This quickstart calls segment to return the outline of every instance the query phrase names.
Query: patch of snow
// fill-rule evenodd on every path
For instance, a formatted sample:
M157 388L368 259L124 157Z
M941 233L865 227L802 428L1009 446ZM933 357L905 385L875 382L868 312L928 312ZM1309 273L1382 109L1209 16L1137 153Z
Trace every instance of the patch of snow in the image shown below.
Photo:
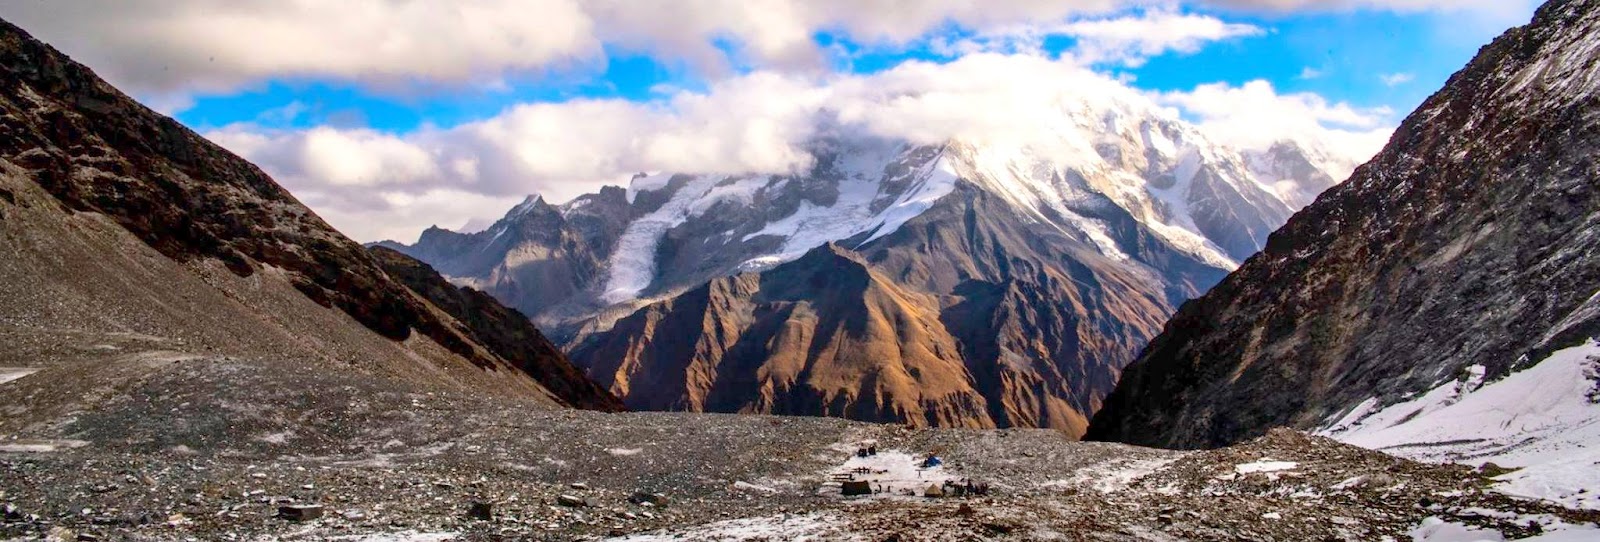
M288 440L296 434L292 431L283 431L279 432L258 435L255 440L266 443L280 445L287 444Z
M718 542L780 540L801 542L831 539L830 535L844 526L844 520L834 513L821 512L806 514L786 514L727 520L707 524L604 539L611 542L676 542L687 540Z
M843 178L836 184L838 195L831 204L824 206L811 201L802 201L794 213L768 223L760 230L742 237L745 242L765 235L783 238L783 244L774 252L753 257L740 264L740 271L757 271L799 258L810 250L829 242L849 238L872 231L869 241L894 232L906 222L925 211L955 188L956 175L942 155L921 164L909 164L917 168L911 177L910 186L898 195L886 192L881 173L889 161L909 159L909 151L901 146L876 148L870 147L859 156L851 156L843 161ZM894 202L880 211L873 211L873 202L893 196Z
M736 481L730 488L737 491L772 494L780 492L775 488L752 483L743 481Z
M1574 507L1600 510L1600 409L1594 395L1600 382L1600 341L1592 339L1581 345L1557 351L1537 364L1492 383L1481 384L1481 371L1472 372L1464 381L1450 382L1410 401L1375 410L1371 405L1347 415L1322 433L1348 443L1422 461L1455 462L1478 465L1488 462L1520 470L1498 477L1498 489L1509 494L1553 500Z
M1409 534L1414 542L1460 542L1505 541L1504 537L1497 531L1473 527L1458 523L1448 522L1437 517L1430 517L1425 519L1414 529Z
M35 368L5 367L0 367L0 384L2 384L22 378L39 371L41 369Z
M1568 524L1547 515L1523 516L1513 513L1492 511L1478 509L1481 515L1501 518L1518 524L1538 523L1544 532L1535 536L1508 540L1501 532L1448 521L1438 517L1427 517L1409 533L1413 542L1498 542L1512 540L1534 542L1585 542L1600 539L1600 527L1590 524L1578 525Z
M1277 461L1269 459L1262 459L1254 462L1239 464L1235 466L1234 471L1238 474L1267 473L1280 471L1291 470L1298 468L1298 463L1291 461Z
M688 212L689 217L698 217L703 215L718 204L727 201L734 202L748 206L753 203L757 193L768 184L768 178L763 176L743 178L731 181L725 181L711 188L689 205Z
M938 201L953 191L958 177L946 158L942 157L928 167L928 170L918 184L877 216L879 224L873 234L861 244L863 245L898 230L903 224L930 208Z
M0 442L0 452L9 453L48 453L87 446L90 442L81 440L61 439L21 439Z
M616 242L616 246L609 259L609 273L602 299L609 303L620 303L634 299L654 281L656 268L656 250L661 239L668 230L685 222L690 216L690 208L719 182L722 177L702 176L694 179L674 193L671 198L658 209L632 221ZM653 176L635 180L634 188ZM635 192L630 187L630 196Z
M642 448L609 448L604 451L614 456L631 456L640 454L643 450Z
M459 539L463 535L453 532L421 532L412 530L394 532L333 536L325 540L347 542L441 542Z
M1179 459L1179 457L1129 460L1114 460L1080 469L1071 479L1044 482L1041 487L1058 487L1087 486L1099 492L1108 494L1125 490L1140 479L1158 472Z

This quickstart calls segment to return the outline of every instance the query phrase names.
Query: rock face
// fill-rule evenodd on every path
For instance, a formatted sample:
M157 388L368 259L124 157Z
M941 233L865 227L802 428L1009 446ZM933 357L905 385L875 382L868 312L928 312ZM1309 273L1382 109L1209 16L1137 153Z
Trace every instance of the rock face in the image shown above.
M621 400L596 384L570 363L560 349L552 343L522 314L501 304L492 297L471 288L452 285L430 267L404 254L382 247L373 247L371 252L385 272L463 324L470 338L498 353L537 381L568 405L585 409L615 412L624 410Z
M868 267L860 257L830 244L773 270L717 279L668 301L646 307L619 322L615 329L575 352L591 361L590 372L638 409L810 414L872 420L902 420L944 426L992 426L984 410L984 399L971 387L954 339L939 322L937 305L931 297L902 289Z
M1242 441L1280 425L1308 428L1330 423L1365 402L1382 407L1462 376L1470 365L1482 365L1490 381L1600 333L1600 161L1600 95L1600 1L1560 0L1542 6L1531 25L1511 30L1491 44L1403 123L1383 152L1274 233L1264 249L1203 297L1185 305L1131 367L1092 424L1089 438L1171 447L1207 447Z
M1041 426L1081 433L1124 367L1179 303L1207 289L1265 242L1269 233L1292 214L1294 196L1325 188L1341 167L1311 143L1289 142L1254 152L1224 147L1127 89L1068 89L1062 97L1057 130L1027 143L955 140L929 146L833 130L810 144L813 167L790 175L639 174L627 189L609 188L558 206L533 196L486 230L468 235L430 228L415 245L381 243L427 262L455 283L479 288L529 315L566 347L575 363L634 408L843 416L867 420L955 426Z
M332 368L354 367L412 381L545 398L550 394L521 368L549 353L524 351L525 345L478 340L495 332L474 327L489 317L457 320L388 275L364 248L335 231L256 167L125 96L76 63L9 24L0 21L0 230L5 264L0 267L0 316L11 341L61 331L138 333L164 340L180 340L208 352L297 359ZM583 385L568 371L549 383L557 389Z

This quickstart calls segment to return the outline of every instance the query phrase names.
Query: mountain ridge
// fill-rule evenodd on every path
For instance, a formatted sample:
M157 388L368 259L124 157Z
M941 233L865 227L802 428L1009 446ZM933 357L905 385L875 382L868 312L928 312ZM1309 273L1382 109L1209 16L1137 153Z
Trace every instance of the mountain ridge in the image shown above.
M536 356L511 344L488 346L472 339L472 330L385 273L363 247L338 233L252 164L126 96L78 64L9 23L0 21L0 156L8 186L1 192L9 258L20 263L6 268L10 283L32 286L6 289L7 311L26 324L9 330L19 340L64 326L102 332L185 335L206 350L269 358L286 357L321 369L370 371L424 386L459 386L554 403L562 402L506 358ZM90 299L107 308L105 315L69 315L47 296ZM39 276L37 269L54 269L63 260L99 253L105 261L53 276ZM114 289L131 275L154 283ZM192 299L211 299L213 318ZM196 328L209 318L218 330ZM190 286L177 291L161 282ZM331 315L304 305L332 310Z
M454 283L484 290L529 315L563 344L575 363L634 408L813 414L842 412L863 420L976 427L1045 425L1079 435L1125 365L1179 303L1206 290L1261 243L1293 209L1280 195L1285 184L1314 189L1332 181L1329 173L1314 169L1302 179L1257 170L1287 171L1319 161L1302 146L1283 142L1270 159L1223 146L1136 96L1094 96L1064 103L1053 132L1031 144L952 141L932 146L833 131L808 145L816 159L808 170L786 175L639 174L626 189L612 186L558 205L532 195L484 231L468 235L430 228L415 245L382 244L434 265ZM871 274L922 301L884 306L858 302L830 309L863 312L842 318L918 321L928 332L913 338L886 333L869 340L895 343L937 355L915 356L942 390L932 404L904 388L884 394L881 380L810 382L785 378L763 397L728 393L736 381L759 387L770 370L831 365L834 358L802 345L856 344L867 351L880 346L847 329L816 329L806 320L806 341L788 342L785 326L751 316L751 311L779 309L763 300L764 290L744 284L746 274L805 274L791 266L821 246L865 260ZM903 354L885 348L880 367L896 367ZM794 300L841 302L820 291ZM734 336L768 346L733 349ZM849 409L829 403L846 396Z
M1600 245L1600 200L1594 189L1600 170L1593 156L1600 126L1594 114L1600 80L1593 51L1600 40L1600 10L1593 1L1573 0L1546 3L1529 26L1513 29L1495 41L1401 124L1385 150L1274 233L1263 250L1203 297L1184 305L1133 366L1090 428L1089 437L1158 446L1211 447L1247 439L1277 425L1312 428L1335 421L1369 399L1387 406L1456 378L1473 365L1481 365L1491 381L1593 335L1599 325L1586 303L1600 287L1595 248Z

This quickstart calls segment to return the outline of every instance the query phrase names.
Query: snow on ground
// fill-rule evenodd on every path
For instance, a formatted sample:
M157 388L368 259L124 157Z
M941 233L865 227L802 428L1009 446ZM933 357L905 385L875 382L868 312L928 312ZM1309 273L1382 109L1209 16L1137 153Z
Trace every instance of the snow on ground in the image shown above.
M441 542L457 540L461 535L460 533L440 532L420 532L412 530L398 532L342 536L329 538L331 540L345 542Z
M1413 542L1500 542L1508 540L1500 533L1493 530L1477 528L1460 523L1446 521L1437 517L1430 517L1423 520L1410 534ZM1529 516L1519 519L1518 523L1534 522L1542 526L1544 534L1513 540L1540 542L1585 542L1600 540L1600 528L1593 525L1571 525L1547 516Z
M82 440L60 439L17 439L19 440L0 441L0 452L11 453L47 453L87 446L90 442Z
M453 532L422 532L415 530L407 530L384 533L374 533L328 536L318 531L318 527L314 525L306 525L297 531L276 535L254 538L254 542L282 542L294 540L322 540L344 542L443 542L461 539L461 533Z
M1158 472L1167 466L1178 460L1182 456L1165 458L1114 460L1083 468L1076 472L1072 478L1064 480L1053 480L1042 483L1040 487L1051 488L1090 487L1101 493L1113 493L1124 490L1143 477Z
M827 472L830 477L834 474L854 474L854 480L869 482L875 490L881 486L883 497L904 496L919 496L931 485L940 485L946 481L959 481L963 478L958 473L952 472L942 465L926 468L921 466L926 455L894 450L878 450L877 454L861 457L852 454L848 460ZM820 495L840 496L841 486L839 482L829 481L818 490ZM856 469L866 469L865 473L855 473Z
M1253 462L1235 465L1235 472L1239 474L1264 473L1268 473L1288 470L1292 470L1298 467L1298 463L1290 461L1277 461L1269 459L1264 459Z
M0 367L0 384L2 384L19 379L39 371L41 369L33 368L5 367Z
M684 528L658 531L604 539L613 542L677 542L687 540L715 542L783 540L797 542L830 539L823 537L843 526L843 520L835 514L824 512L804 514L786 514L729 520Z
M1600 368L1600 342L1592 339L1581 345L1557 351L1536 365L1495 382L1482 384L1482 369L1469 373L1463 381L1451 382L1410 401L1378 409L1370 400L1320 433L1345 442L1417 460L1481 465L1488 462L1520 469L1498 477L1500 491L1519 496L1550 499L1572 507L1600 509Z

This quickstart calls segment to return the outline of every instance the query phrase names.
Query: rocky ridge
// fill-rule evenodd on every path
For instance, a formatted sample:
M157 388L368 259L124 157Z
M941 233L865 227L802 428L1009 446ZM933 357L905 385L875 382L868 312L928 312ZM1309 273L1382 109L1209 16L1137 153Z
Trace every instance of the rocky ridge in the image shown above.
M1600 41L1600 4L1589 0L1558 0L1541 7L1531 25L1511 30L1481 50L1478 56L1401 124L1385 150L1274 233L1264 249L1204 296L1183 306L1131 367L1090 428L1090 438L1173 447L1219 446L1250 438L1277 426L1312 428L1333 422L1362 405L1386 407L1466 376L1470 366L1480 366L1482 380L1492 382L1600 334L1592 299L1600 289L1600 194L1596 189L1600 168L1593 152L1600 137L1600 64L1594 53Z
M8 23L0 26L0 213L1 330L18 346L30 334L48 337L63 330L141 334L186 345L181 350L221 352L239 356L291 356L334 371L350 369L436 385L459 385L495 393L557 399L509 359L539 356L509 344L484 345L472 338L474 331L386 274L362 246L342 236L251 164L125 96L86 69ZM23 359L21 366L38 367L41 361Z

